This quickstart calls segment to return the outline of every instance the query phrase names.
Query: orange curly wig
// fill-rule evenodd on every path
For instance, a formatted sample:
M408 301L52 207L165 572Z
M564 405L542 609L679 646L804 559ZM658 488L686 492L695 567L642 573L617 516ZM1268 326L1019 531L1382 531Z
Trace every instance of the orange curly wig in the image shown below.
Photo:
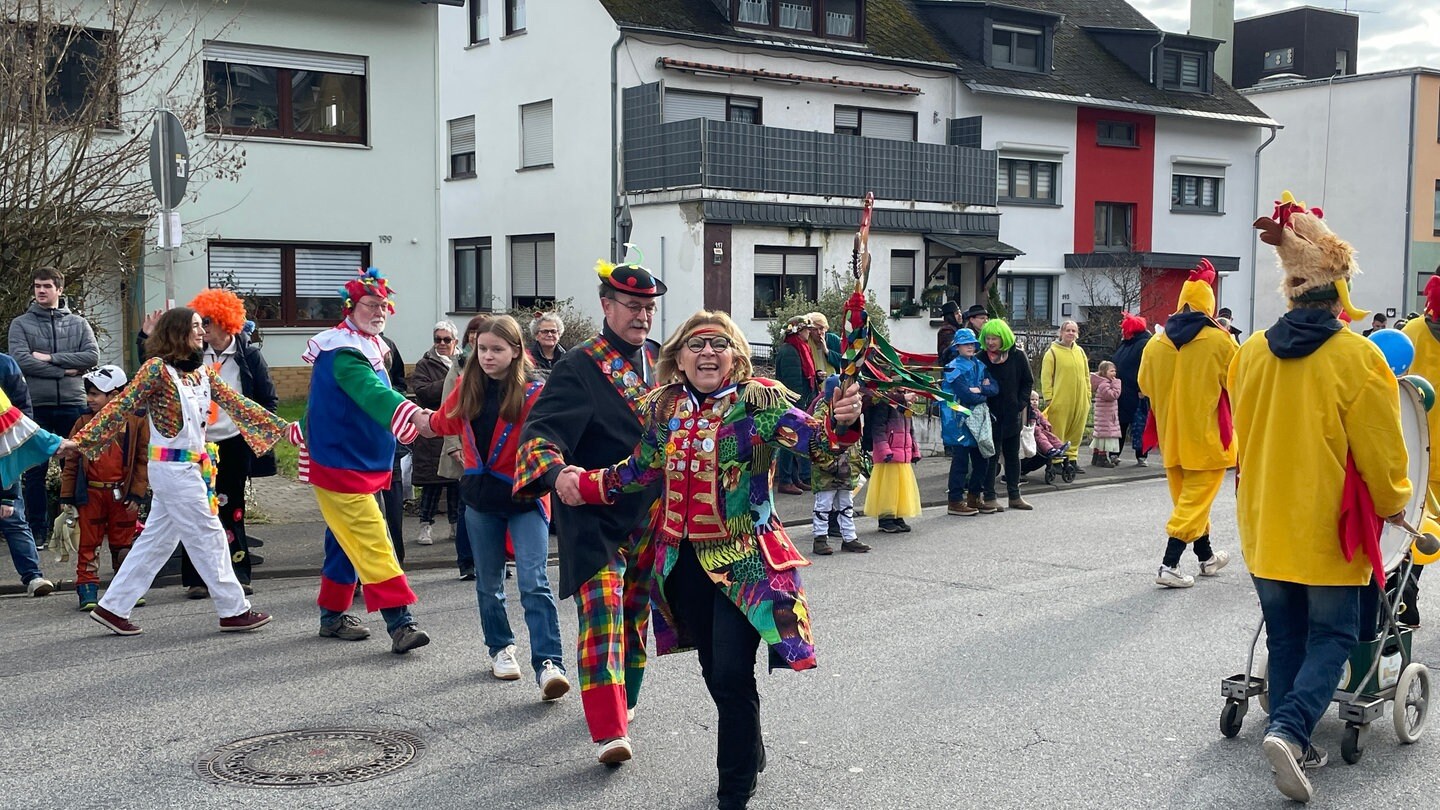
M238 334L243 330L246 319L244 302L232 291L221 289L206 289L197 294L188 305L204 318L209 319L221 327L228 334Z

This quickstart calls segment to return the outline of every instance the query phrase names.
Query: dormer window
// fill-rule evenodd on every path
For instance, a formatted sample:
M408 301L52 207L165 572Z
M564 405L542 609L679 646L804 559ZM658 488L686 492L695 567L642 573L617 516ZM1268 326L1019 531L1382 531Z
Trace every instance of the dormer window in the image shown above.
M781 32L835 39L858 40L862 26L863 0L731 0L731 18L738 26L771 29Z
M1161 76L1164 89L1206 93L1210 92L1210 80L1209 57L1208 53L1166 49L1164 53Z
M991 66L1033 71L1043 70L1044 32L1038 29L1000 24L996 24L992 26L991 49Z

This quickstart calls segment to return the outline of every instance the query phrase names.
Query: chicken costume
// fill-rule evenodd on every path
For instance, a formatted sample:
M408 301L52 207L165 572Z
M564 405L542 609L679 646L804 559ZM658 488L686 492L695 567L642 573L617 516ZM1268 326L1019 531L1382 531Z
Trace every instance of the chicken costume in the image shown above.
M1236 501L1239 538L1265 619L1269 721L1261 748L1279 791L1295 801L1309 801L1315 793L1301 763L1311 749L1311 735L1330 703L1355 643L1374 636L1375 626L1362 627L1361 595L1374 567L1382 571L1378 541L1381 517L1402 513L1411 496L1396 380L1379 348L1334 317L1339 302L1357 322L1364 316L1348 305L1348 280L1356 271L1350 246L1286 193L1273 216L1256 220L1263 242L1275 246L1284 276L1282 291L1292 308L1273 325L1248 339L1231 364L1227 383L1233 405L1238 456Z
M1402 331L1410 338L1415 350L1415 356L1408 373L1420 376L1429 381L1440 381L1440 276L1432 276L1424 290L1426 301L1424 317L1410 320ZM1431 453L1428 477L1428 485L1431 496L1440 499L1440 452ZM1431 408L1428 414L1430 436L1440 436L1440 408Z
M1226 553L1213 553L1209 540L1211 506L1222 485L1226 470L1236 462L1230 409L1226 391L1226 374L1237 347L1231 333L1214 320L1216 301L1213 286L1216 274L1209 261L1204 259L1182 287L1176 313L1168 317L1164 332L1148 341L1142 354L1137 383L1149 402L1158 445L1164 461L1173 507L1166 529L1169 540L1157 583L1171 587L1188 587L1194 580L1175 571L1186 546L1192 544L1204 575L1213 575L1229 561Z

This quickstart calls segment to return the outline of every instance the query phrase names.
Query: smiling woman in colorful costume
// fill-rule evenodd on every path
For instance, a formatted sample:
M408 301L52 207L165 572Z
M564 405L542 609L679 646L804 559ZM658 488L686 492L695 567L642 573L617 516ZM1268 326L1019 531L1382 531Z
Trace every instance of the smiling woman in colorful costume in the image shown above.
M664 491L654 519L656 636L659 654L697 647L705 681L718 710L719 807L744 808L764 762L754 670L756 644L763 639L769 649L771 665L803 670L816 666L808 606L796 569L808 564L787 536L773 507L769 476L774 454L782 449L803 452L816 463L830 464L838 452L859 439L860 394L855 384L835 394L826 424L790 405L795 395L773 380L754 378L748 344L728 314L702 311L692 316L662 348L656 372L666 383L642 400L643 436L631 458L607 469L590 471L568 466L556 487L562 497L596 505L663 480Z

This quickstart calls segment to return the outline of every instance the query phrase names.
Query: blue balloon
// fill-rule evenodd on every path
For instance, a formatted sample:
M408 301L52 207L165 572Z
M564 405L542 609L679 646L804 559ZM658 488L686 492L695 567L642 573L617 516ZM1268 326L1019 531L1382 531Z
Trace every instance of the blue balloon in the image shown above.
M1401 331L1394 329L1381 329L1372 333L1369 338L1381 351L1385 358L1388 366L1397 377L1404 375L1413 362L1415 355L1414 345L1409 337Z

